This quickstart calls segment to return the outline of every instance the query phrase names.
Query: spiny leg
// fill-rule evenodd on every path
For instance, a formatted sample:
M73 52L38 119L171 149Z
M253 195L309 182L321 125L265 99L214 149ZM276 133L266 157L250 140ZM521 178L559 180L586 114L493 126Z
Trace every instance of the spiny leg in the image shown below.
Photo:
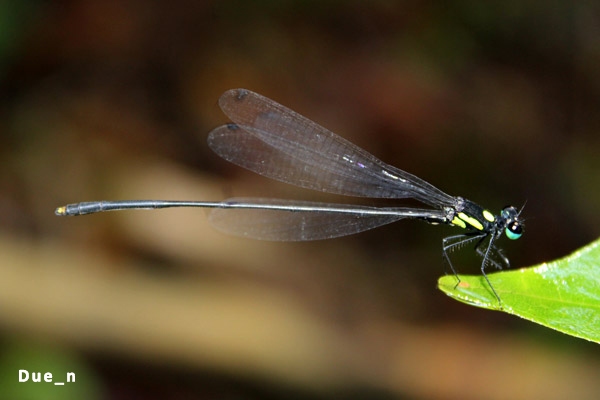
M478 232L473 232L471 233L462 234L450 236L443 239L443 254L447 263L450 267L452 272L456 278L457 282L454 288L455 288L459 285L461 281L458 275L456 270L453 265L448 253L469 243L478 239L480 240L484 239L488 235L483 235Z
M483 256L483 260L481 266L481 272L492 292L497 299L500 308L502 308L502 303L500 298L490 281L485 271L486 263L488 261L490 253L493 248L497 252L496 248L493 244L495 240L494 235L491 235L485 252Z
M490 254L488 260L494 267L500 270L510 267L510 262L507 257L503 254L502 250L495 246L490 249ZM478 242L476 249L477 254L483 258L485 258L485 251L480 247ZM500 260L501 262L497 261Z

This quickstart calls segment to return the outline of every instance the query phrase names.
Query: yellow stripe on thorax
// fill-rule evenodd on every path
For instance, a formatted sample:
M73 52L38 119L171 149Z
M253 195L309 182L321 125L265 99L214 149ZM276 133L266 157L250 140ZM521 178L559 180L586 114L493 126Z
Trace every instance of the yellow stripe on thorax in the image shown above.
M455 216L451 222L452 224L460 227L464 229L466 229L466 225L464 221L462 220L457 216Z
M482 214L485 219L490 222L494 222L495 218L493 214L489 211L487 210L483 210Z
M483 225L477 219L470 216L462 212L458 213L458 218L476 229L480 231L484 229ZM460 226L462 225L456 224L453 219L453 223ZM462 227L465 228L465 226ZM455 219L456 221L456 216Z

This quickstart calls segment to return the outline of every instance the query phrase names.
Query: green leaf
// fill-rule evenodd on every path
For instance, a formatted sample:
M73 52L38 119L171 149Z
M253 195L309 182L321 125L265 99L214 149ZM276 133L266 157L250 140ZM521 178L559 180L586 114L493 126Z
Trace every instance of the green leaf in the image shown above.
M490 281L501 300L500 304L483 276L459 276L461 282L457 285L456 277L450 275L442 277L438 280L438 288L455 299L468 304L509 313L570 335L600 343L600 239L562 259L528 268L491 273L487 275Z

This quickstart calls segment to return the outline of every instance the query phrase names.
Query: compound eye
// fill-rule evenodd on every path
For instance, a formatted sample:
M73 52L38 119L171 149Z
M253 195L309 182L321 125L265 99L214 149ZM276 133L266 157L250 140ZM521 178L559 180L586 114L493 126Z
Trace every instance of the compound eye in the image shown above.
M515 221L514 221L510 223L509 223L507 227L505 229L505 233L508 238L512 240L514 240L519 239L522 235L523 231L523 227L522 226L519 222Z
M501 217L504 219L515 219L518 214L518 213L515 207L513 206L507 206L503 208L501 212Z

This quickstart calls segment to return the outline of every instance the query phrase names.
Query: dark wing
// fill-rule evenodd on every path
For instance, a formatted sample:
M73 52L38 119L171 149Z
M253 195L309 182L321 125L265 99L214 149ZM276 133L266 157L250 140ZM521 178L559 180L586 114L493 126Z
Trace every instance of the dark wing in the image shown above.
M419 178L385 163L366 151L301 115L263 96L244 89L234 89L224 93L218 103L227 116L235 123L218 127L209 134L208 143L212 150L228 161L270 178L305 188L350 196L381 198L413 198L436 207L454 204L454 198Z

